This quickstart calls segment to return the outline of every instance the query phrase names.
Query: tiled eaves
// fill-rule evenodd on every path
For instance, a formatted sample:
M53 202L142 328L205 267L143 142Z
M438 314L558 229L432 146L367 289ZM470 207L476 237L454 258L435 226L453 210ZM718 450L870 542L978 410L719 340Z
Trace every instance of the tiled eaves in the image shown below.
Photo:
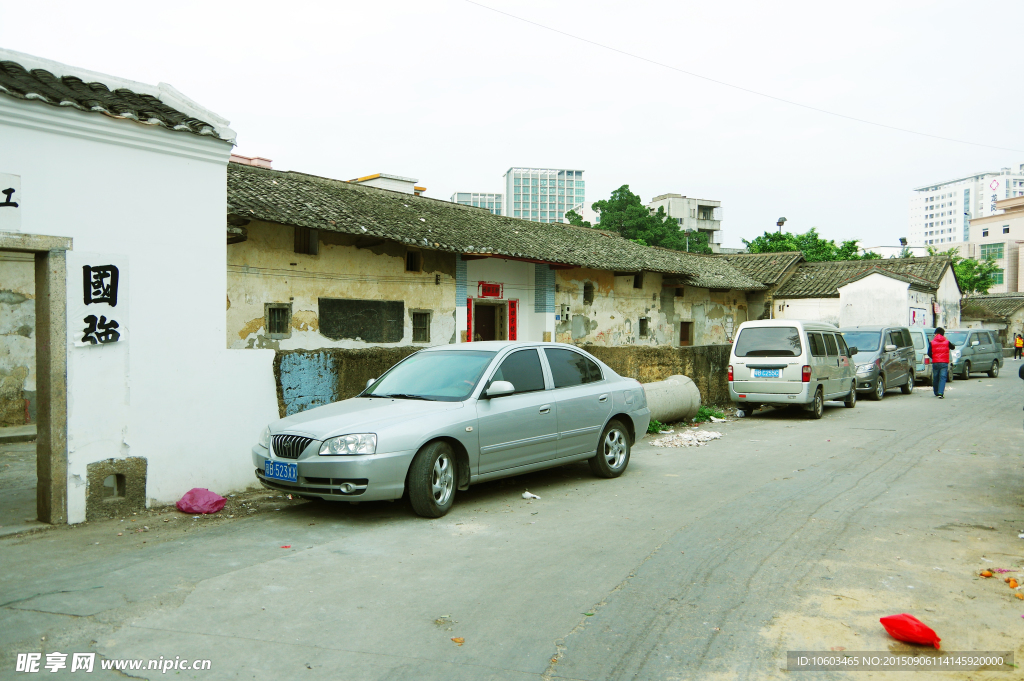
M96 82L88 83L74 76L58 77L46 70L37 68L29 71L16 61L0 61L0 92L14 98L105 115L113 118L130 120L145 124L198 135L220 138L214 126L172 108L153 95L138 93L125 89L110 90L106 85Z
M803 254L799 251L786 252L733 254L720 256L732 266L751 277L766 284L772 285L778 283L787 272L803 259Z
M701 287L759 290L765 287L717 258L641 246L610 232L557 223L542 223L495 215L486 210L449 202L294 172L277 171L236 164L228 164L228 214L246 218L386 239L410 245L468 255L493 255L604 270L636 272L647 271L685 276L687 284Z
M838 287L857 277L873 271L882 271L891 276L899 277L915 286L927 288L931 290L938 286L946 271L950 266L950 260L942 256L928 256L930 257L859 261L816 262L801 263L793 274L776 292L776 297L805 298L828 297L839 297Z

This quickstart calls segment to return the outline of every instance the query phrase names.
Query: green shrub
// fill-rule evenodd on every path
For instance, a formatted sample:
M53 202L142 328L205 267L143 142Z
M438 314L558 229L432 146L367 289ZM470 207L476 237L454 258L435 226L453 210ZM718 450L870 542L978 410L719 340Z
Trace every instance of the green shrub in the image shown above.
M648 433L655 434L659 433L663 428L664 430L665 425L656 419L651 419L647 431Z
M692 420L693 423L701 423L710 421L711 417L720 418L724 418L726 414L716 407L712 406L701 405L696 415Z

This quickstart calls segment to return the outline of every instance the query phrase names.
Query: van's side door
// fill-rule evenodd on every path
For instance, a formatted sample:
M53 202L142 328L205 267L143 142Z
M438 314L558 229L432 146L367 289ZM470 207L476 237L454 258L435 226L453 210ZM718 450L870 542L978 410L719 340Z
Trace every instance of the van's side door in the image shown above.
M979 339L981 343L977 348L981 353L985 360L981 363L986 371L991 369L997 361L997 346L993 341L991 332L986 331L978 333Z
M827 354L827 360L829 367L829 382L825 391L827 396L834 396L838 394L842 391L841 384L841 360L837 342L834 333L822 333L822 335L825 341Z
M811 368L811 381L821 385L826 400L832 389L832 373L833 366L830 365L825 342L820 332L807 332L809 352L808 360Z
M851 358L848 347L842 334L835 334L839 349L840 358L839 377L839 392L844 395L848 394L848 386L855 382L856 376L856 363L855 359Z

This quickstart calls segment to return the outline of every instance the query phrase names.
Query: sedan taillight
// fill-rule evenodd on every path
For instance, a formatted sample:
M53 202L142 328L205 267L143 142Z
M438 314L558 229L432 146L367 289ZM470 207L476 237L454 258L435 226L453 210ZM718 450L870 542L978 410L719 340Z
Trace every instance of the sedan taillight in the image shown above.
M729 364L728 369L728 381L731 382L734 380L734 375L733 366Z
M809 383L811 379L811 367L808 365L804 365L802 368L802 382Z

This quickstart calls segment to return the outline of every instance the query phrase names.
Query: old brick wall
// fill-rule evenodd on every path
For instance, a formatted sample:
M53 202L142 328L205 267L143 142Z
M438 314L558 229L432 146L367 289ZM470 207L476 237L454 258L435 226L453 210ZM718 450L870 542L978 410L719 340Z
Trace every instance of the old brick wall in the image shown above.
M663 346L654 347L632 346L604 347L589 344L583 348L600 359L618 373L645 383L663 380L672 375L680 374L691 378L700 390L702 405L729 405L727 373L731 344L712 345L679 347Z

